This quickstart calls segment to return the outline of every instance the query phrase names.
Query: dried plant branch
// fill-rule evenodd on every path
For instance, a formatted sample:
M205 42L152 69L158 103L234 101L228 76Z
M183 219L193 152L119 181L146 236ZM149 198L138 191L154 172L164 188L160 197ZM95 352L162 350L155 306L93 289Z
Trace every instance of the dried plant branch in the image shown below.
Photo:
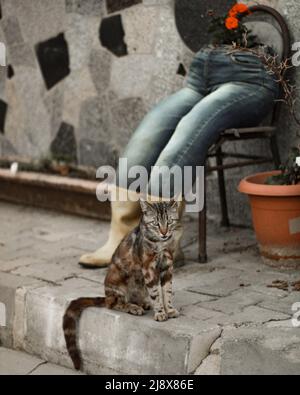
M239 46L234 43L232 49L231 53L238 51L242 51L251 53L259 58L265 66L268 74L274 76L274 80L280 85L282 92L282 98L277 100L285 103L289 107L291 115L292 115L296 123L300 126L300 120L297 116L296 111L296 105L298 101L297 94L298 88L294 85L292 85L290 80L285 77L289 69L293 68L293 65L291 63L291 57L285 60L280 62L278 55L269 55L256 49L251 48L247 48L247 35L245 32L243 40L246 46ZM300 137L300 133L296 134Z

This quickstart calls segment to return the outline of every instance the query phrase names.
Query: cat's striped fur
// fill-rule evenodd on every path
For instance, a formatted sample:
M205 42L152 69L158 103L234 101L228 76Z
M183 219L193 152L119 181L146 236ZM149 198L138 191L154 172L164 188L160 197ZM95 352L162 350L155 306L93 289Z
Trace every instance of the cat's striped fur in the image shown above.
M143 215L139 226L124 238L113 256L105 281L105 297L99 298L81 298L71 303L66 311L63 321L63 328L68 351L77 370L81 369L81 361L80 352L77 345L77 324L82 313L88 307L104 307L139 316L143 315L145 311L153 307L155 321L165 321L169 318L177 318L179 314L172 304L172 289L173 261L176 245L176 232L180 231L178 202L173 201L167 202L150 203L146 201L141 201Z

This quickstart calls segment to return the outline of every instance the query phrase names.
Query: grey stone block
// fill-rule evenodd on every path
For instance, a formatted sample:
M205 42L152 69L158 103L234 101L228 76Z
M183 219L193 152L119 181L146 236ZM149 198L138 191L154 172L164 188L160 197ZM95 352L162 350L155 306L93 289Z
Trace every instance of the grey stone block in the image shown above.
M149 89L151 89L151 84L152 76L158 74L158 68L160 65L153 55L144 55L136 54L118 58L114 57L111 70L111 84L110 82L111 89L117 93L118 97L122 99L134 97L141 97L146 94Z
M159 324L148 316L138 318L104 309L90 309L83 314L79 331L79 340L84 362L84 371L95 374L102 367L115 372L139 374L181 374L193 372L207 355L211 345L220 334L220 329L215 326L209 326L195 321L192 325L187 325L185 317L165 323ZM99 295L98 285L82 280L67 281L62 287L45 287L28 293L26 299L27 312L26 323L27 331L24 338L24 346L26 350L50 361L70 367L71 363L66 353L61 326L61 321L68 301L82 295L93 296Z
M7 16L2 19L1 24L2 29L4 34L6 43L8 47L12 47L13 46L23 44L24 46L24 39L21 30L19 22L17 17L13 16Z
M68 123L73 125L76 129L76 136L78 140L82 137L85 137L80 135L80 130L79 126L81 114L81 110L84 102L88 100L93 100L97 96L97 92L91 77L90 71L88 67L78 70L73 71L68 78L64 81L63 85L63 89L64 101L62 106L63 112L63 120ZM103 106L105 107L106 102L104 100Z
M65 0L65 5L67 14L68 13L77 13L83 15L85 15L102 16L104 11L104 0Z
M103 98L99 97L92 97L83 102L81 107L79 125L79 134L82 138L91 140L96 141L103 140L104 142L108 140L108 136L107 134L110 129L109 120L109 109L107 108L107 104Z
M58 0L54 1L48 0L32 2L30 1L12 0L3 2L3 12L5 17L16 17L18 19L24 39L24 41L33 45L37 44L38 42L46 40L64 30L65 6L65 0Z
M91 51L89 62L89 66L92 80L93 80L96 89L99 95L101 95L109 88L110 82L112 56L110 52L100 48L96 48Z
M60 127L55 138L51 144L50 150L53 157L58 159L65 160L68 162L77 162L77 144L74 132L74 127L64 122L60 126Z
M9 60L15 67L20 66L35 68L37 64L35 60L35 55L33 50L28 43L22 43L20 44L13 45L8 48L8 58Z
M0 134L0 156L8 156L17 154L17 152L12 143L4 136Z
M113 133L114 140L118 148L123 151L130 139L135 130L141 122L146 112L142 99L138 98L129 98L127 99L121 100L112 105L111 110L111 126Z
M95 16L86 16L72 13L67 15L64 29L65 31L65 36L68 44L70 59L70 67L73 72L84 68L88 66L91 49L100 47L99 38L99 17Z
M130 54L153 54L159 26L160 7L145 7L142 5L136 7L128 8L122 13L122 17L124 28L126 34L125 39L129 55Z
M100 141L95 141L87 139L82 139L79 144L79 159L81 164L88 166L93 166L97 168L101 166L111 166L115 168L117 164L117 160L118 154L115 148L108 143Z
M65 88L64 84L59 84L51 89L51 90L46 92L43 98L45 106L48 112L50 117L51 127L51 134L54 138L63 120L64 95L64 88Z
M15 309L16 293L18 289L29 285L38 284L38 281L34 279L29 277L25 278L20 276L15 276L11 274L0 272L0 303L5 306L6 318L5 320L6 326L0 328L0 341L1 345L8 347L12 347L13 343L13 333L15 314Z

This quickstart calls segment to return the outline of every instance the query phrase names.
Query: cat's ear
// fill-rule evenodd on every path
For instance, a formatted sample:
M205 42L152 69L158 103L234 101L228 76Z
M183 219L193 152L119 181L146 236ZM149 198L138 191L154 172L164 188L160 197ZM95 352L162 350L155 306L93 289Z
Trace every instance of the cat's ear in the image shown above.
M170 200L169 205L171 209L175 209L178 210L179 208L179 202L181 202L183 198L182 199L182 194L179 194L177 195Z
M142 196L140 199L140 205L143 213L146 213L153 209L152 205L144 198Z

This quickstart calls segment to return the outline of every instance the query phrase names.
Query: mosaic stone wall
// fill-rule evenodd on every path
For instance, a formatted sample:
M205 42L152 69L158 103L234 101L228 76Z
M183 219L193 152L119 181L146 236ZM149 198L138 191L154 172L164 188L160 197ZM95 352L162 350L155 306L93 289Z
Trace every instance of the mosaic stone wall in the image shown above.
M182 87L183 81L197 43L201 46L206 37L202 34L206 27L205 13L212 5L227 8L232 1L219 0L215 1L129 0L1 0L0 40L6 43L8 51L8 67L0 69L0 155L15 153L27 157L38 158L51 152L55 155L77 160L80 164L98 166L105 164L113 164L146 112L162 98Z
M79 164L97 166L110 164L115 166L117 158L146 112L162 98L181 88L194 52L206 42L207 20L205 16L208 10L215 9L221 12L229 8L234 0L0 0L0 40L7 45L8 67L0 67L0 155L16 154L32 158L38 158L49 154L74 160ZM261 0L277 8L286 16L291 28L294 41L300 41L300 30L297 16L300 12L299 0ZM294 143L296 127L286 112L283 117L280 138L282 155L286 155L289 145ZM237 203L239 198L235 187L242 174L232 171L228 183L228 193L232 201L231 208L232 215L240 216L239 208L244 207L244 202ZM247 145L241 148L256 154L267 150L268 146L262 143ZM212 213L218 212L217 204L214 208L216 182L212 175L211 191ZM295 78L300 82L299 69Z

